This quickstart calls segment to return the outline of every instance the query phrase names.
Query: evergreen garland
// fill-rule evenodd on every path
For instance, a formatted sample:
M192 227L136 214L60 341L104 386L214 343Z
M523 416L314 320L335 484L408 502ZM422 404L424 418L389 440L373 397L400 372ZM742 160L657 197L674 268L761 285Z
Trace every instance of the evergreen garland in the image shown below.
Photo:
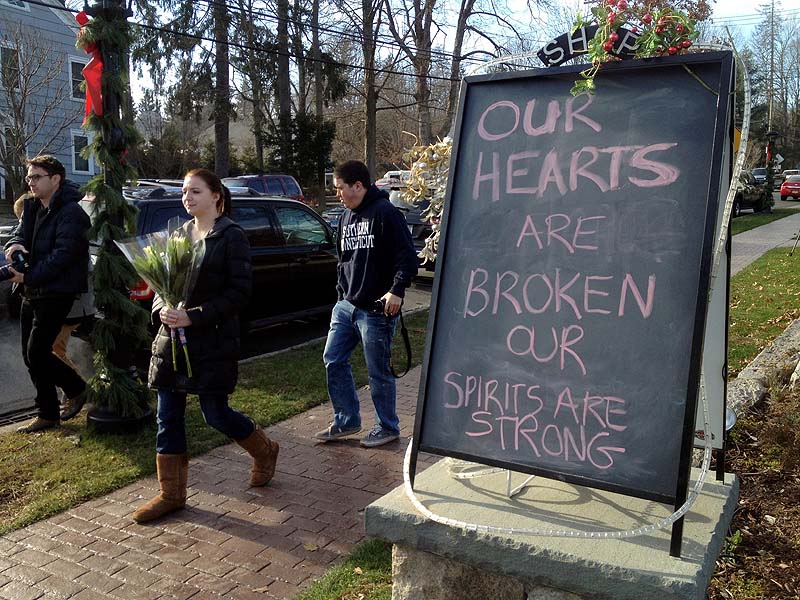
M76 46L85 50L93 44L102 50L104 63L101 84L104 108L102 117L90 112L82 127L93 134L93 140L82 152L84 158L94 157L96 164L103 164L103 173L95 176L84 186L84 192L95 197L95 207L89 236L100 245L92 276L97 309L104 316L95 323L93 337L95 375L89 382L89 402L100 408L125 417L139 417L148 410L149 393L129 365L134 352L147 344L147 313L128 297L127 289L139 279L132 267L112 242L135 235L137 209L123 198L121 190L124 183L137 177L136 170L127 163L127 149L139 143L139 137L135 129L122 123L119 100L128 87L127 74L118 66L127 64L127 50L130 44L130 34L122 7L115 12L109 11L105 16L101 10L82 28ZM116 99L115 103L105 99Z

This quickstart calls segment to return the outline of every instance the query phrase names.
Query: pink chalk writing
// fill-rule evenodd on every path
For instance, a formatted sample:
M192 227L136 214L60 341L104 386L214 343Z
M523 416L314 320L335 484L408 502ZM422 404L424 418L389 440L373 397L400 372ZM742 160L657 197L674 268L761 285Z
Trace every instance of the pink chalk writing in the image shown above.
M557 390L544 389L536 384L500 380L496 378L450 371L445 375L446 393L444 408L450 410L467 411L468 419L465 423L463 433L467 438L489 438L496 440L501 450L527 454L536 457L547 456L574 463L587 463L601 471L613 466L615 457L626 452L624 445L614 439L615 435L627 429L624 419L627 415L626 401L616 396L599 394L586 390L576 397L569 385Z
M616 313L617 317L624 317L632 301L643 319L649 318L653 312L656 293L656 274L648 274L646 291L642 292L642 284L636 280L632 274L626 272L622 277L611 275L588 275L580 273L569 273L556 268L553 273L543 273L521 274L511 270L490 273L487 269L477 267L470 270L464 301L463 318L474 318L489 310L491 315L498 315L502 306L518 314L540 314L550 311L557 313L564 311L570 312L580 321L585 313L608 314ZM590 304L593 298L596 304Z
M566 358L571 358L577 366L584 377L587 373L585 363L572 347L584 338L584 329L576 324L565 327L549 327L549 332L552 338L552 344L547 337L548 327L538 329L539 333L545 332L545 338L538 347L541 352L537 353L537 326L529 326L517 325L510 330L506 339L506 347L513 354L517 356L529 356L539 363L550 363L558 354L560 370L565 370L567 363ZM541 354L542 344L547 349ZM552 345L552 350L548 347Z
M510 154L503 162L499 151L479 152L472 188L472 199L488 198L493 202L499 202L502 193L509 195L521 194L541 198L553 188L553 193L563 196L569 192L588 191L581 188L580 182L586 180L603 193L620 189L622 174L631 184L641 188L663 187L674 183L680 177L680 170L674 165L651 156L677 148L677 142L666 142L647 145L615 146L600 148L592 146L585 146L571 153L565 165L558 148L552 148L542 155L542 150L529 150ZM484 193L486 183L490 184L488 197Z
M516 243L517 248L521 247L526 238L532 237L541 251L545 246L549 247L554 241L563 245L571 255L576 249L596 251L599 247L594 244L578 243L579 238L586 236L593 236L597 233L597 229L585 229L584 225L593 221L604 220L605 216L578 217L575 221L567 214L558 213L549 215L544 219L545 226L541 231L537 228L534 216L527 214ZM568 231L571 226L573 229L571 237L562 235L562 232ZM545 242L542 241L542 234L545 234Z
M516 133L521 123L525 135L533 137L555 133L559 119L562 115L561 100L552 100L547 104L545 120L539 125L534 125L534 116L537 100L533 98L526 103L523 115L515 102L507 100L497 101L486 108L479 119L477 131L479 136L486 141L498 141ZM602 130L601 124L584 113L592 103L593 99L590 94L582 94L575 97L568 97L564 103L564 132L571 133L575 128L575 122L579 121L597 133ZM504 117L510 113L513 117L513 122L510 126L506 126L504 131L490 132L487 127L486 121L496 112Z

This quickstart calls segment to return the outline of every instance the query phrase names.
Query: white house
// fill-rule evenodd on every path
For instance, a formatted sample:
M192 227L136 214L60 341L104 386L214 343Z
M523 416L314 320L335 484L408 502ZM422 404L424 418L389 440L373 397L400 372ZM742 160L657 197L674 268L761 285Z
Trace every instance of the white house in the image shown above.
M84 112L85 92L81 90L82 70L90 58L83 51L74 47L78 28L73 15L60 0L38 0L34 3L23 0L0 0L0 140L4 146L0 150L0 197L8 198L25 190L9 189L8 171L15 163L10 152L15 144L22 150L17 156L31 157L41 153L53 154L64 164L69 180L85 183L95 172L94 160L83 158L80 153L89 141L88 134L81 128Z

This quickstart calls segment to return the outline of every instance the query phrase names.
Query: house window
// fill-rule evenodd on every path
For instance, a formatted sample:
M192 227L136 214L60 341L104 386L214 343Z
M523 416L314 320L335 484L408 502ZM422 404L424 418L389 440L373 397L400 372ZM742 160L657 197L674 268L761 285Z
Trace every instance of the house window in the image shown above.
M76 58L70 58L69 62L70 66L71 96L74 100L85 100L85 90L82 89L82 84L84 80L82 69L86 66L87 62Z
M19 51L15 48L8 46L0 46L0 87L7 89L18 89L19 85L21 72L20 67L20 58Z
M81 131L72 131L72 142L73 172L76 173L83 173L90 174L92 170L91 167L91 159L83 158L81 155L82 150L88 145L89 139L85 132Z
M21 10L30 11L30 8L27 2L20 0L0 0L0 6L7 6Z

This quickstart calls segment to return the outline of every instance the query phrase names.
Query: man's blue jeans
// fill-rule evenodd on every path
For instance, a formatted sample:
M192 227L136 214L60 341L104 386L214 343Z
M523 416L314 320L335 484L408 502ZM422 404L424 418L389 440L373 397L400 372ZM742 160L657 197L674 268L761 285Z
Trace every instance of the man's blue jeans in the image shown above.
M185 422L186 394L163 389L158 391L156 451L160 454L184 454L187 449ZM243 440L253 433L255 425L247 416L231 408L228 403L228 395L220 393L206 393L198 396L201 409L206 423L234 440Z
M323 357L326 370L328 391L334 411L334 424L345 430L361 427L360 407L350 364L350 357L358 342L362 343L369 379L370 392L376 413L376 421L385 430L399 435L399 419L396 413L396 384L390 368L390 351L397 318L358 308L345 300L340 300L333 308L330 326Z

